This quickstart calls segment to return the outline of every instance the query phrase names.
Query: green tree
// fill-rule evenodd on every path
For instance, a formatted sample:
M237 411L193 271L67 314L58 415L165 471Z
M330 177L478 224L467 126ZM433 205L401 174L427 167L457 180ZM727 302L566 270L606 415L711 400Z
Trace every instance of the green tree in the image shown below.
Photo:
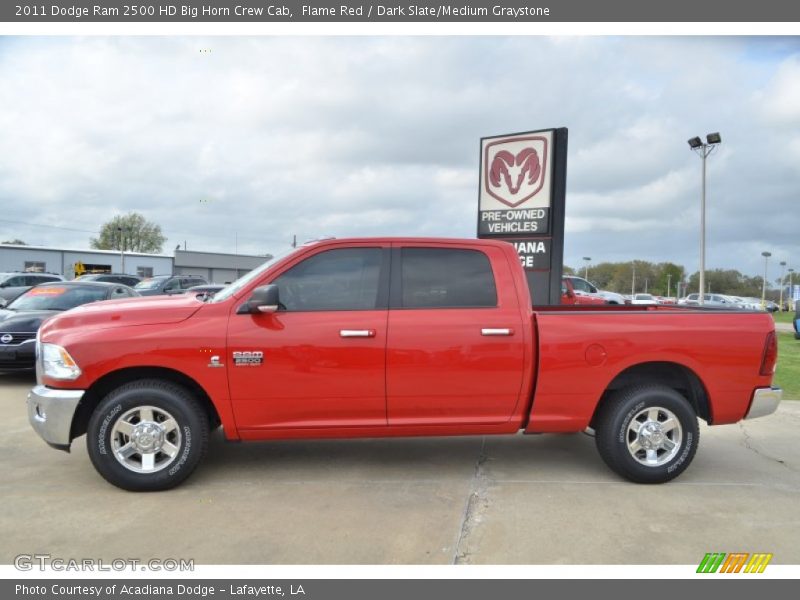
M705 275L706 289L707 293L709 289L713 293L718 293L746 297L761 297L762 289L763 278L758 276L754 277L747 276L736 270L712 269L714 270L707 270ZM697 292L699 283L699 273L695 272L689 277L688 293Z
M683 281L685 275L685 271L684 267L668 262L656 264L656 280L651 291L655 294L662 296L677 296L677 283Z
M147 220L139 213L132 212L126 215L119 215L102 225L99 237L91 239L90 243L93 248L107 250L120 250L147 253L161 253L166 237L162 234L160 226Z

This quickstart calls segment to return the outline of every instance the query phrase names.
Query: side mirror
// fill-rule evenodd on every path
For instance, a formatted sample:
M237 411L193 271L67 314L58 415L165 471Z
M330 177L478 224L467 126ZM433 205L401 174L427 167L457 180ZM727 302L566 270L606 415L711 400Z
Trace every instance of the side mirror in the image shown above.
M242 304L237 311L237 314L248 314L271 313L277 312L279 305L279 290L277 285L271 284L259 287L254 290L253 293L246 303Z
M590 292L594 294L598 293L598 291L596 287L592 286L590 288Z

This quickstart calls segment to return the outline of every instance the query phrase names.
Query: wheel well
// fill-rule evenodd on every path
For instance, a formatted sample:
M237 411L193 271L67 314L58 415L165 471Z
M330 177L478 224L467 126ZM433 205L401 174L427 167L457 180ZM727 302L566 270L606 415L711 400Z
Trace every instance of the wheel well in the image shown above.
M85 434L92 413L103 398L114 389L131 381L143 379L159 379L168 381L178 384L190 391L207 413L212 430L220 424L220 417L212 401L204 389L194 380L182 373L171 369L160 367L135 367L123 369L109 373L97 380L85 393L78 407L72 422L70 440Z
M690 369L680 364L665 362L650 362L632 366L618 374L605 390L592 418L592 426L594 426L599 409L608 399L613 392L634 385L646 383L662 384L675 390L685 397L690 403L698 416L711 425L712 419L711 409L707 392L698 376Z

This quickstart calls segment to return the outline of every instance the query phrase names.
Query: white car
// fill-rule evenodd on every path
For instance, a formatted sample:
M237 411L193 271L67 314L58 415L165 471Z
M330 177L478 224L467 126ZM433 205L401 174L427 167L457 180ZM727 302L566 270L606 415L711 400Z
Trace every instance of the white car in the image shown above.
M658 302L655 297L650 294L644 293L639 293L634 295L631 301L631 305L650 305L654 306L658 304Z
M613 305L622 305L626 303L623 295L614 292L601 290L597 292L601 296L606 300L608 304Z

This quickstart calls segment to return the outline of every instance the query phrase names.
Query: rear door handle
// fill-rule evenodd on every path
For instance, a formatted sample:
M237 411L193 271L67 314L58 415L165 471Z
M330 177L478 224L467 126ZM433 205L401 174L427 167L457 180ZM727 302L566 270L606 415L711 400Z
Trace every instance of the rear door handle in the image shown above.
M371 338L376 336L376 330L351 330L345 329L340 331L340 337L345 338Z
M514 333L512 329L508 328L481 328L481 335L486 336L510 336Z

